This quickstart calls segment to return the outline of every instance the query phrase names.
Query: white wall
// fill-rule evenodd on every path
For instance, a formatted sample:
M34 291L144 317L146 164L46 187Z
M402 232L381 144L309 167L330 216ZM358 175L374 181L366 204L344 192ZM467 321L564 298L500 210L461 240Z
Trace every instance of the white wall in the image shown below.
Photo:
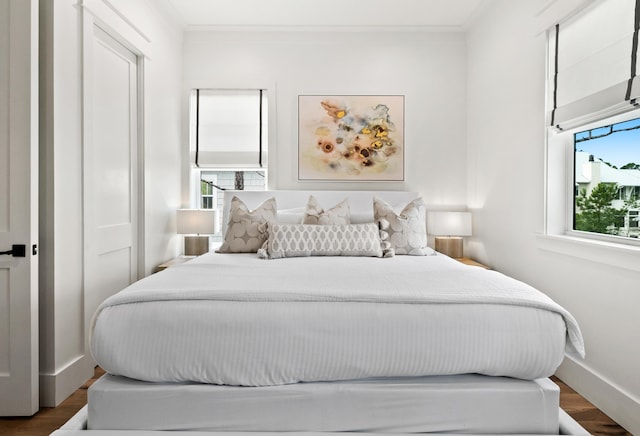
M460 206L466 204L465 139L465 42L463 33L385 32L228 31L224 32L189 32L185 35L183 104L186 113L188 90L197 87L267 87L275 104L275 125L269 132L278 136L269 139L269 188L274 189L404 189L419 191L428 203ZM404 182L298 182L297 177L297 99L300 94L348 95L405 94L405 140L406 162ZM185 118L184 143L188 140Z
M545 34L540 32L540 12L549 3L545 0L524 0L519 2L497 0L490 3L469 29L467 37L468 65L468 127L468 179L469 205L474 211L474 235L469 245L468 253L499 270L536 286L565 307L577 318L585 336L587 355L586 360L566 360L558 373L561 378L634 434L640 434L640 359L638 309L640 305L640 276L638 272L547 250L540 236L544 230L545 154Z
M93 374L93 362L86 348L90 316L94 308L85 306L92 289L83 289L82 126L82 36L81 15L88 11L115 35L132 43L133 49L145 57L144 64L145 223L145 273L149 273L154 266L179 253L179 241L175 233L174 214L180 200L180 93L182 33L147 0L124 0L105 2L101 0L85 0L81 7L76 0L41 0L41 70L40 206L41 210L40 239L40 360L41 406L55 406Z

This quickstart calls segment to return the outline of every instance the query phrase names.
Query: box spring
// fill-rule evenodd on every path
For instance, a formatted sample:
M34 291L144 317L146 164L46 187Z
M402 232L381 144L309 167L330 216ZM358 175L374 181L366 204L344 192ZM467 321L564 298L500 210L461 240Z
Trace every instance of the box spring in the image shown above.
M559 388L547 378L530 381L477 375L441 376L306 383L265 387L239 387L186 383L149 383L106 374L89 388L88 430L150 430L238 432L329 432L398 433L506 433L557 434Z

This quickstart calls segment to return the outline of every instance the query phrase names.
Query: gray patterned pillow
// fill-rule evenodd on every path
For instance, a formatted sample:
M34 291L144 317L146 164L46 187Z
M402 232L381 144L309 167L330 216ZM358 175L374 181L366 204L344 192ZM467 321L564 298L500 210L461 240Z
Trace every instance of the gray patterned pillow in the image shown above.
M251 252L255 253L263 244L267 238L267 233L260 226L265 223L270 222L275 222L277 211L275 198L271 198L265 201L253 211L250 211L245 204L238 198L235 195L230 202L229 218L225 234L225 240L217 251L220 253L246 253Z
M374 196L374 219L379 222L382 229L388 233L388 239L392 248L396 255L416 255L421 256L434 254L434 250L427 246L426 221L426 207L421 197L410 202L399 215L394 211L393 207L383 200Z
M258 252L258 256L265 259L269 258L274 259L288 257L328 256L359 256L382 257L383 253L379 228L376 223L337 225L277 224L268 224L269 239Z
M309 198L303 220L303 224L334 225L341 225L350 224L350 214L348 201L347 198L332 208L325 211L318 203L317 199L312 194Z

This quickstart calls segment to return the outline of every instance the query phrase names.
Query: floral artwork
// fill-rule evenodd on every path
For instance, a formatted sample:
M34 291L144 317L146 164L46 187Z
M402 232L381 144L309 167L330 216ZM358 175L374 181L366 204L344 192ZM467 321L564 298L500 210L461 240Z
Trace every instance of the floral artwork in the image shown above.
M300 180L341 180L398 181L404 180L404 96L316 96L300 95L298 104L299 114L298 136L299 155L298 176Z

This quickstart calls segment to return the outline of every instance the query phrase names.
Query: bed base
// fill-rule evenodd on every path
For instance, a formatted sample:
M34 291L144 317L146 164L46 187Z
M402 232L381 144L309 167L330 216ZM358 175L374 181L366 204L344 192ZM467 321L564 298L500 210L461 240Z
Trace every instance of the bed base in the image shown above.
M86 405L64 425L59 429L52 433L51 436L158 436L162 435L171 436L274 436L280 434L271 432L211 432L189 431L158 431L136 430L87 430L87 407ZM563 410L559 408L559 431L556 435L577 435L584 436L591 435L587 431ZM309 432L288 432L286 436L345 436L345 433ZM400 436L400 434L394 433L357 433L357 436ZM431 436L439 436L435 433L430 433ZM348 433L353 436L355 433Z
M106 374L90 386L87 405L53 436L97 436L102 435L125 436L157 436L164 434L191 436L267 436L286 433L290 436L337 435L347 432L365 436L454 433L477 434L589 434L559 407L559 387L549 379L525 380L469 374L453 376L409 377L292 384L265 388L251 387L243 388L192 383L149 383Z
M88 389L88 428L92 430L107 429L260 432L298 432L437 433L551 433L558 428L559 387L549 379L525 380L469 374L441 376L377 378L293 384L263 387L240 387L189 383L149 383L106 373Z

